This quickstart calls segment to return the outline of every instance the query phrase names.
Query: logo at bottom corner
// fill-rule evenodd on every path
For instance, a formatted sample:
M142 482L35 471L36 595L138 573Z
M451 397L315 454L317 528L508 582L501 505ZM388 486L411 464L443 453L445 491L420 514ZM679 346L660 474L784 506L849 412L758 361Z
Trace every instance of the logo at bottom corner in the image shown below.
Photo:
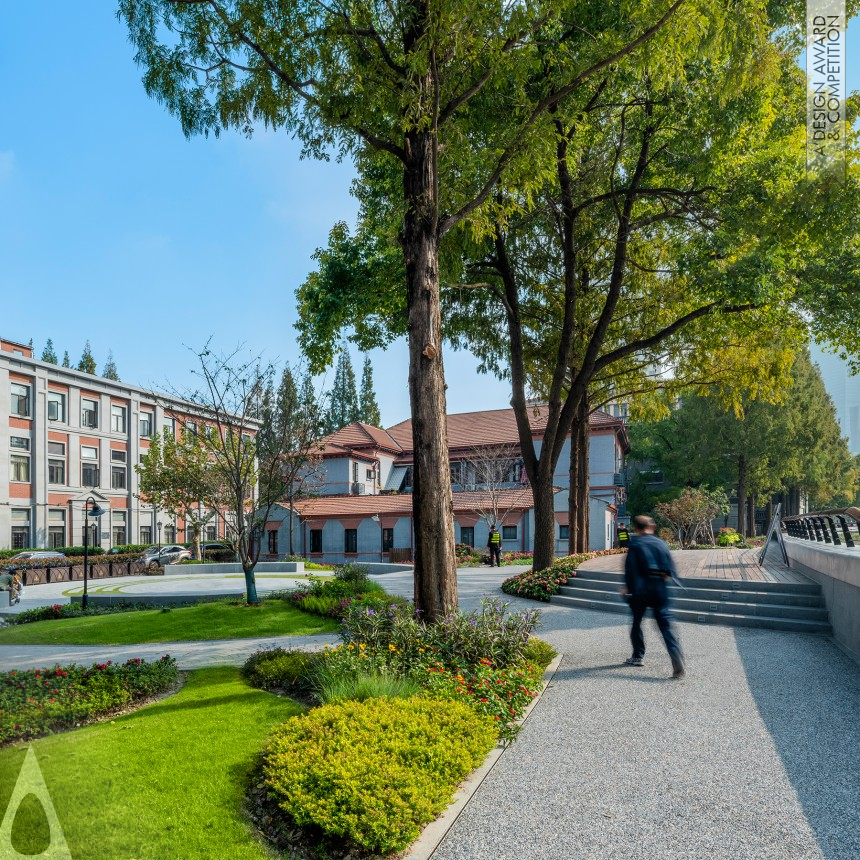
M0 829L0 860L73 860L65 838L35 754L31 745L28 749ZM22 802L29 794L33 794L41 804L50 829L50 844L41 854L21 854L12 845L12 830L17 812Z

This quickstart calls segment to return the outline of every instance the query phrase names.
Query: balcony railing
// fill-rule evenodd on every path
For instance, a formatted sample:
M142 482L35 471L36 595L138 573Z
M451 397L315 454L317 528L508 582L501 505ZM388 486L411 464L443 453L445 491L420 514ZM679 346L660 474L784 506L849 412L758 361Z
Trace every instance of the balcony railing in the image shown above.
M846 547L854 547L856 534L860 528L860 509L852 507L841 509L833 509L806 513L783 518L782 522L789 536L801 539L840 545L844 542Z

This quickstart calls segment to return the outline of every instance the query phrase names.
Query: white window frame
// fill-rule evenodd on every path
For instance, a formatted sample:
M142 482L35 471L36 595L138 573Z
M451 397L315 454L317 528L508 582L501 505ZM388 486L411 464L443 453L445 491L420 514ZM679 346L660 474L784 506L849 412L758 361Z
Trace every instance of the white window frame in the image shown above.
M99 401L88 398L81 398L81 426L94 429L98 429L99 425ZM90 424L85 417L89 413L94 413L94 423ZM87 408L87 404L92 404L94 408L90 409Z
M32 386L28 384L16 382L11 382L10 410L10 414L20 417L30 418L32 411ZM23 399L23 412L21 402ZM22 391L16 391L16 389L22 389Z
M127 452L123 450L111 449L111 459L112 463L127 464Z
M98 461L88 460L81 463L81 486L85 488L96 488L100 486L100 471ZM95 469L95 481L93 482L86 481L84 477L85 469Z
M128 490L127 469L125 465L118 466L113 464L111 467L111 488L115 490ZM117 486L115 482L115 476L122 474L122 486Z
M47 408L48 420L53 422L66 423L66 394L61 392L54 391L49 389L47 393ZM51 417L51 406L59 403L58 417Z
M118 404L111 404L111 432L122 434L126 434L127 422L127 411L126 407Z
M15 483L23 483L27 484L31 482L31 460L29 454L14 453L10 455L10 482ZM16 477L19 471L19 467L23 467L26 471L26 477Z

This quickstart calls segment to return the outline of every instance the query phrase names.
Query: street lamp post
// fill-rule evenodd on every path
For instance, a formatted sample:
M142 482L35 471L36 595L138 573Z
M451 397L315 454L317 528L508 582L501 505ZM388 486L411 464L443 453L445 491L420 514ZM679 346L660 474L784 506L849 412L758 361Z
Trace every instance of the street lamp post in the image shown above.
M383 542L384 532L380 516L378 513L371 515L371 520L379 524L380 528L380 563L384 562L384 546Z
M97 504L93 497L89 496L86 500L84 509L85 513L84 546L84 587L82 599L82 609L86 611L88 604L88 559L89 537L89 516L97 520L107 512Z
M157 523L158 541L158 546L159 556L160 558L161 546L161 536L162 524L159 520Z

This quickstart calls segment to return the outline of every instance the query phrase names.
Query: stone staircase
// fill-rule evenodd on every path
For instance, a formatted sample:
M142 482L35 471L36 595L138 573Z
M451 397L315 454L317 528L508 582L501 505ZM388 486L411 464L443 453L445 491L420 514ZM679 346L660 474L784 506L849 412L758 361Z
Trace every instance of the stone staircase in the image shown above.
M686 622L754 627L824 634L832 634L829 618L819 585L811 581L802 583L741 581L703 578L686 578L682 589L672 584L669 589L673 602L673 614L677 620ZM623 583L623 574L593 570L581 570L562 587L559 594L551 598L552 603L581 608L627 614L630 610L618 592Z

